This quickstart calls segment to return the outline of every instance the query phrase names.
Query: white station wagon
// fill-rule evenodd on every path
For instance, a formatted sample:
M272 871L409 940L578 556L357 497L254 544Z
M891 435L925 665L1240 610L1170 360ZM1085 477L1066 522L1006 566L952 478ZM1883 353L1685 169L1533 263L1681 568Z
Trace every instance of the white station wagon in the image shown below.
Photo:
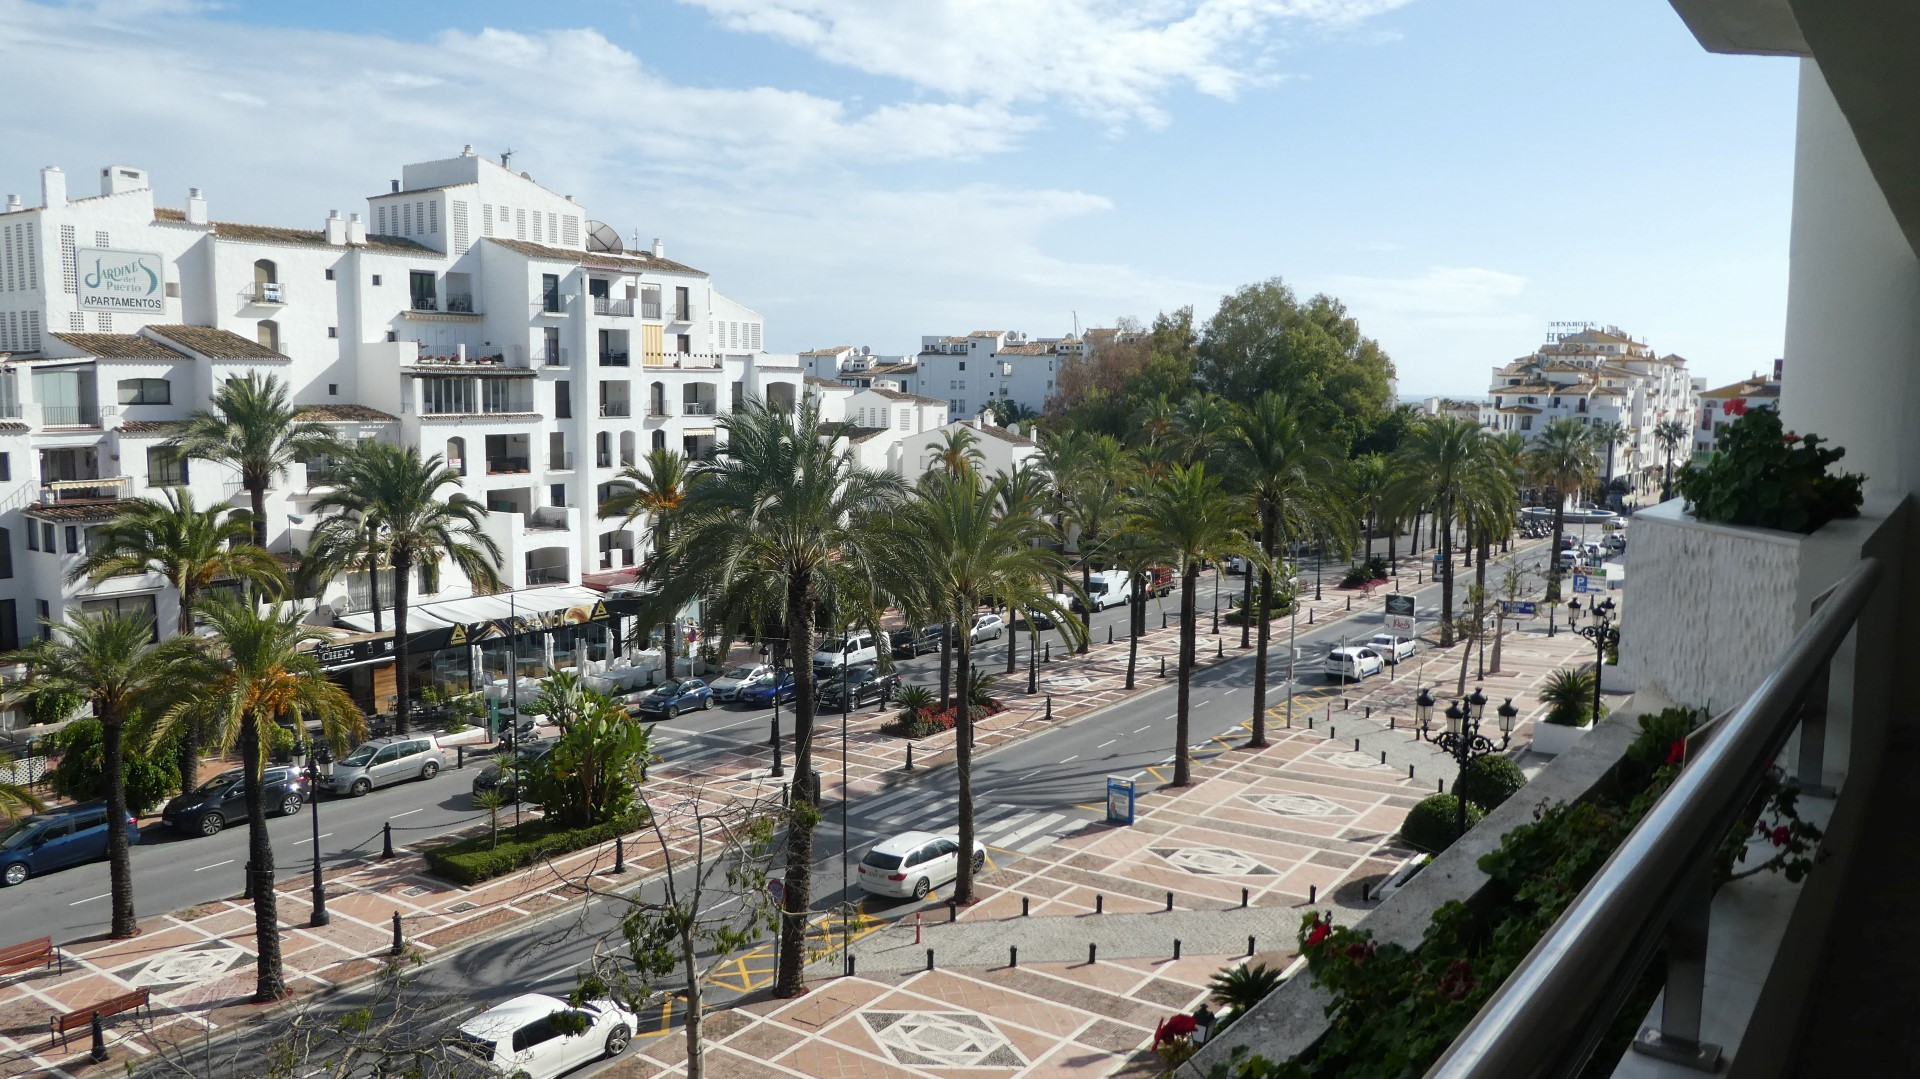
M454 1040L454 1049L506 1075L552 1079L592 1060L619 1056L629 1046L638 1017L609 1002L593 1002L576 1009L557 997L532 992L515 997L461 1024ZM584 1021L584 1030L574 1032Z

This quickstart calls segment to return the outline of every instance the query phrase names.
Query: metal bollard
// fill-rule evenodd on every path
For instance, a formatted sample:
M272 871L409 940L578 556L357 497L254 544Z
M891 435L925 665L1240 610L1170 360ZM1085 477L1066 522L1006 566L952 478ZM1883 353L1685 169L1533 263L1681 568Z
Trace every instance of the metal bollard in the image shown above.
M1051 693L1045 696L1045 703L1046 709L1045 718L1049 720L1053 719L1053 703Z
M1051 642L1049 641L1043 643L1043 662L1050 662L1050 648Z
M1371 718L1371 704L1365 706L1365 717L1369 719Z
M906 748L906 756L905 771L914 771L913 756L913 745L910 741Z
M1380 758L1383 765L1387 763L1386 756L1386 751L1382 750L1380 754Z
M1022 895L1021 902L1021 916L1025 917L1029 916L1029 897Z
M1216 658L1223 658L1224 654L1224 638L1216 638Z
M402 926L401 915L396 911L392 916L393 941L390 955L399 956L403 954L405 949Z
M1397 729L1397 719L1391 715L1389 715L1389 731Z
M1243 909L1249 907L1250 892L1247 887L1242 887L1241 905Z
M1162 630L1166 629L1168 624L1168 612L1162 611Z
M1415 767L1412 763L1408 763L1408 777L1410 780L1415 778L1414 771Z
M1352 608L1352 597L1348 596L1346 599L1346 611L1351 612Z
M1310 731L1314 729L1315 718L1309 713L1307 717L1307 727Z
M1251 934L1248 939L1248 949L1247 953L1248 957L1252 957L1255 953L1256 949L1256 938Z
M1174 893L1171 891L1166 891L1166 903L1165 910L1169 912L1173 911L1174 901Z
M1445 782L1443 777L1436 780L1437 786L1437 793L1445 793Z
M1330 740L1337 739L1337 728L1330 724L1328 736Z
M383 845L382 858L394 858L394 851L392 841L392 827L390 821L383 823Z
M1095 913L1099 914L1103 913L1104 899L1104 894L1096 894L1096 900Z
M615 844L615 863L613 869L614 875L623 874L626 870L624 854L624 837L616 835Z
M1166 665L1165 656L1161 655L1159 658L1159 677L1164 678L1166 677Z
M1309 612L1309 624L1310 626L1314 624L1314 617L1315 613L1314 609L1310 607Z
M926 971L931 972L935 969L934 949L928 948L926 951Z
M845 976L850 977L854 976L855 972L856 959L852 953L848 953L845 958Z
M108 1058L108 1052L105 1043L102 1017L99 1011L94 1011L90 1018L90 1025L92 1042L89 1058L93 1063L105 1062Z
M1360 749L1360 738L1356 737L1354 741L1354 748L1357 753Z
M1089 953L1088 964L1093 966L1097 961L1097 944L1089 942Z
M456 766L458 770L463 770L466 748L464 745L456 746Z
M1317 885L1310 885L1309 896L1309 901L1310 905L1317 902Z
M1182 949L1182 943L1179 938L1175 938L1173 944L1173 950L1172 959L1176 961L1180 960Z
M957 900L948 900L947 905L949 910L950 922L957 921L957 909L958 905Z
M1017 946L1010 946L1009 951L1009 959L1008 968L1017 968L1018 964L1017 959L1018 953Z
M1113 644L1113 628L1111 624L1107 628L1107 644Z

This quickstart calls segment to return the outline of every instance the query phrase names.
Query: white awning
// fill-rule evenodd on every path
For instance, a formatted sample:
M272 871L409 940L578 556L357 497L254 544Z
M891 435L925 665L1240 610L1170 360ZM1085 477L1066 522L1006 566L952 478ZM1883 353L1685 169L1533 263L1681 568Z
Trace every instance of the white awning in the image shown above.
M410 635L417 632L492 621L516 616L526 618L578 607L590 607L604 599L601 593L574 584L538 587L490 595L424 602L409 605L408 631ZM337 622L371 632L375 621L371 611L338 617ZM394 621L391 608L384 612L383 625L391 627Z

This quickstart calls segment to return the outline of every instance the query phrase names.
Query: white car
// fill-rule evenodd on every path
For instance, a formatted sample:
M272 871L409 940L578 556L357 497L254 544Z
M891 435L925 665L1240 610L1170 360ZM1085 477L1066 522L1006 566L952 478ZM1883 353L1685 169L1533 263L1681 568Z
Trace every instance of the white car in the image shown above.
M515 997L461 1024L453 1042L455 1049L507 1075L526 1076L530 1079L552 1079L593 1060L616 1057L627 1049L638 1023L635 1015L609 1002L595 1002L576 1009L553 995L533 993ZM583 1022L584 1031L567 1033Z
M998 640L1006 630L1004 620L999 614L993 613L977 614L972 621L970 633L972 642L977 643L988 640Z
M1415 650L1415 642L1412 638L1400 637L1387 633L1375 634L1365 645L1378 653L1390 664L1395 664L1404 659L1411 657Z
M767 664L750 663L738 665L729 669L709 683L716 700L727 702L735 701L742 689L757 682L771 680L774 674L774 668Z
M858 883L865 891L882 896L922 899L935 887L957 878L960 846L957 837L911 830L877 844L866 854L858 868ZM985 866L986 846L976 840L972 863L976 874Z
M1329 653L1325 662L1325 674L1330 680L1358 682L1371 675L1381 673L1384 669L1384 662L1380 654L1368 646L1334 648Z

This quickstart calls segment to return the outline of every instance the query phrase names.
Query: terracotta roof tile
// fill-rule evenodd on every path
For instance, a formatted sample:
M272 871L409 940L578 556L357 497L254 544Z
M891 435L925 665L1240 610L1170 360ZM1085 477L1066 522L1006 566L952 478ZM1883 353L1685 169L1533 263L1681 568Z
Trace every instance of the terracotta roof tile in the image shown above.
M846 345L844 346L835 346L804 351L800 352L799 356L818 356L835 355L851 351L854 346Z
M97 501L71 502L31 505L24 508L24 513L35 518L51 521L82 522L108 520L115 516L121 509L142 503L141 499L107 499Z
M872 386L868 387L869 391L893 400L908 401L923 404L929 404L946 406L947 402L919 395Z
M0 434L15 434L28 433L31 429L26 423L15 420L0 420Z
M345 248L350 245L334 245L329 243L323 230L290 228L216 221L212 223L213 233L220 238L244 242L274 243ZM440 257L441 253L409 239L390 235L368 235L365 246L400 252Z
M963 421L964 426L983 434L991 436L1014 445L1030 446L1035 444L1032 440L1001 427L982 424L976 421Z
M86 353L103 359L154 359L177 361L188 358L180 352L152 339L133 334L55 332L51 336Z
M123 435L146 436L169 435L183 425L184 421L172 420L129 420L121 423L118 429Z
M355 404L323 404L300 406L297 410L298 419L315 422L352 422L367 423L396 422L398 417L367 406Z
M822 424L822 431L830 437L844 437L851 443L861 443L877 435L887 433L891 428L883 427L865 427L847 423Z
M529 257L577 263L586 267L635 273L654 272L708 276L705 272L668 259L654 257L649 253L619 254L583 251L554 247L523 241L489 237L488 241Z
M288 361L288 357L259 343L227 330L210 327L182 325L148 325L146 331L193 352L211 359L267 360Z
M997 354L1004 355L1030 355L1037 356L1054 354L1055 348L1050 345L1034 343L1030 344L1003 346L997 350Z

